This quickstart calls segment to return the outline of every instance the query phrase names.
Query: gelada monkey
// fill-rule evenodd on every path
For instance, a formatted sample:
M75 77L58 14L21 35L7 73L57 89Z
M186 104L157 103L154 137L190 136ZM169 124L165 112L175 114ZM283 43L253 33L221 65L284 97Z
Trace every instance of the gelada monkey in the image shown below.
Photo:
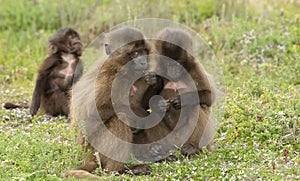
M181 149L183 155L193 155L199 153L202 147L207 146L208 149L212 151L212 147L211 142L214 136L214 130L212 121L210 118L211 111L210 110L215 98L215 94L213 86L210 81L206 72L203 68L191 54L193 42L189 34L182 30L176 29L166 28L159 33L157 40L154 41L159 55L162 55L158 63L158 67L161 72L165 72L170 79L165 78L161 78L163 81L163 86L160 94L164 99L157 101L157 107L152 111L167 111L166 115L164 116L159 124L134 136L134 143L143 144L153 143L164 138L172 132L175 132L175 136L172 138L167 140L159 145L155 145L153 148L149 148L149 155L139 155L143 158L147 158L147 156L151 158L162 158L166 156L166 153L172 149L174 145L179 146L182 145L176 145L181 136L176 133L190 132L191 134L183 145L182 150ZM185 74L182 70L182 67L188 72L196 86L197 91L191 92L190 87ZM163 62L169 58L176 62L172 64ZM177 158L171 157L167 157L168 160L172 161ZM199 117L193 114L198 111L195 109L199 109ZM193 121L196 121L195 126L191 126ZM185 114L184 115L180 114L182 110ZM183 91L179 96L179 90ZM198 95L198 100L194 97ZM180 96L183 98L181 102ZM175 129L176 125L179 126Z
M40 108L46 113L53 116L64 115L69 115L69 96L68 92L74 83L79 79L82 74L83 70L83 66L81 60L78 58L81 56L83 47L80 38L79 34L73 29L69 28L63 28L54 33L50 39L48 48L49 52L49 56L43 61L39 69L32 98L31 106L19 104L7 103L3 106L7 109L24 108L30 108L30 114L35 115Z
M50 39L49 42L49 55L42 63L39 69L33 94L30 109L30 114L35 115L40 107L44 112L53 116L64 115L69 115L69 102L70 96L68 92L74 83L76 83L81 76L83 71L83 66L81 60L78 58L81 56L83 47L80 38L79 34L73 29L69 28L59 29Z
M135 132L134 126L130 126L130 118L126 113L120 112L115 112L113 105L119 107L131 107L134 113L139 116L147 116L146 108L151 96L157 94L160 89L156 90L156 82L152 82L153 78L151 73L145 73L149 66L149 60L148 56L150 49L146 40L141 32L134 28L125 27L109 32L107 38L108 44L105 45L106 53L110 56L102 63L100 61L101 69L99 65L83 76L74 87L71 102L71 123L79 127L78 138L78 142L83 145L85 151L91 149L91 153L86 157L83 164L73 170L66 172L66 177L89 178L93 178L96 176L91 174L98 166L109 172L116 171L120 173L128 171L134 174L148 174L151 170L149 166L144 164L129 166L120 161L111 158L103 154L101 150L122 160L129 161L131 157L132 149L131 144L123 145L116 141L116 137L128 143L132 143ZM126 75L132 76L139 75L144 75L139 79L130 87L129 95L130 99L130 105L122 105L123 101L117 102L112 102L112 96L113 82L118 75ZM122 90L122 86L126 86L127 82L124 82L116 88L120 88L120 97L125 96ZM124 118L126 122L123 122Z

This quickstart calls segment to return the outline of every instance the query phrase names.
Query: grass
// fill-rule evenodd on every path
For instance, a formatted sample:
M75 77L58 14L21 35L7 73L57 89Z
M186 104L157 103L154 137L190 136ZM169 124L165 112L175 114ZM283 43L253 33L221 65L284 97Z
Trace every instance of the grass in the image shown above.
M68 6L69 1L56 2L52 1L15 1L1 0L0 5L0 85L1 103L9 102L29 103L33 89L35 76L39 65L46 56L47 39L57 28L68 26L78 29L86 45L100 32L116 24L126 20L147 17L158 17L176 20L190 27L201 34L218 56L226 85L225 111L223 116L217 121L219 125L215 141L216 151L212 153L206 152L193 159L180 158L176 163L151 163L152 174L148 176L140 176L132 177L128 175L116 176L104 173L103 179L110 180L158 180L183 180L187 179L200 180L283 180L295 180L300 179L300 120L299 116L300 108L300 15L298 11L300 5L290 1L285 6L283 1L254 3L252 2L241 4L228 0L223 3L207 0L199 2L190 1L186 2L166 0L162 1L144 2L129 1L125 4L121 1L86 1L82 2L74 1ZM1 106L0 111L0 180L63 180L63 173L81 163L83 157L80 146L75 143L75 134L69 127L65 117L52 118L46 115L40 115L33 118L28 115L28 110L4 110Z

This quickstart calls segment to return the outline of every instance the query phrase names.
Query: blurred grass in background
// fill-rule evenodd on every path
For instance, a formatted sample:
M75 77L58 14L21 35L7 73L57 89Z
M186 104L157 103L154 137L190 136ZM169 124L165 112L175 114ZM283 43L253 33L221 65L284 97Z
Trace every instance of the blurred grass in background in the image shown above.
M299 180L300 170L300 121L299 117L300 107L299 95L300 91L300 0L217 0L186 1L172 0L136 1L132 0L124 1L95 0L79 1L64 0L56 1L36 0L20 1L0 0L0 85L1 103L9 101L26 103L30 101L35 79L39 65L47 55L46 50L48 37L59 28L68 26L76 29L82 36L85 47L100 33L119 23L129 20L141 18L163 18L177 21L200 33L215 52L220 60L220 65L224 74L227 88L225 113L223 119L218 121L220 125L216 139L217 150L213 153L205 152L197 158L190 160L181 158L179 162L171 163L152 164L153 173L149 176L133 177L137 180L142 179L156 180L161 179L172 179L217 180L222 179L247 180L268 179L274 180L291 179ZM63 172L78 165L82 160L81 149L74 141L74 134L69 128L64 118L51 118L42 115L32 118L27 116L28 110L7 111L0 107L0 178L4 180L61 180ZM117 177L106 173L105 179L132 179L127 175Z
M204 29L201 23L208 18L214 18L222 22L226 21L231 23L233 18L241 18L244 20L268 21L267 19L280 16L282 10L284 14L284 18L295 19L299 19L300 14L295 11L300 4L295 1L274 1L236 0L222 0L216 1L212 0L192 1L174 1L170 0L152 1L136 1L132 0L126 1L91 0L85 1L72 1L68 0L56 1L32 0L27 1L23 0L19 1L0 0L0 40L0 58L2 69L8 66L11 72L7 72L10 76L1 76L0 81L10 82L19 78L32 80L34 79L35 71L42 60L45 55L48 37L59 28L69 26L78 30L82 36L86 45L98 35L112 26L128 20L151 17L162 18L178 21L196 30ZM33 53L41 58L37 60L31 57ZM15 67L27 65L27 67Z

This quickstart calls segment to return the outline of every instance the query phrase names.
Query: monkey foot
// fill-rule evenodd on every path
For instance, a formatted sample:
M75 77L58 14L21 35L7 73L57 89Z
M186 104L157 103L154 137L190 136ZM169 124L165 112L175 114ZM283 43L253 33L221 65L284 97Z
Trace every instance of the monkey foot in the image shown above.
M162 149L162 145L161 144L153 143L155 144L151 144L150 147L149 151L151 155L156 156L157 156L161 155Z
M151 173L151 167L149 165L145 164L139 164L141 165L130 166L128 171L130 171L128 172L134 175L147 175Z
M157 161L158 163L161 162L167 161L168 162L174 162L178 160L178 158L174 155L169 155L165 158Z
M212 143L209 144L205 147L207 148L209 152L214 152L215 149Z
M169 155L168 158L167 156L165 160L169 162L174 162L178 160L178 158L174 155Z
M203 151L199 149L194 147L193 145L189 144L184 144L181 151L181 154L185 156L190 156L188 157L196 155L202 152Z
M100 177L96 175L90 173L84 170L69 170L71 171L67 171L64 175L65 178L70 178L81 179L83 178L96 180L100 180Z

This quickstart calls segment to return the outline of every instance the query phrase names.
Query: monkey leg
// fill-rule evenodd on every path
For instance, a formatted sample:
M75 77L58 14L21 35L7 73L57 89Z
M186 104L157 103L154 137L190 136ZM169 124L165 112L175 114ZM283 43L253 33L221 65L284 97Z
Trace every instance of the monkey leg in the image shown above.
M149 165L145 164L138 164L140 165L129 166L127 167L125 172L128 172L134 175L147 175L151 173L151 167Z
M158 163L167 161L165 162L174 162L178 160L177 156L173 155L168 155L166 158L156 161Z
M73 178L80 179L84 178L89 179L99 179L101 178L96 175L91 173L99 166L97 163L96 158L93 152L87 156L84 160L83 164L77 167L73 170L70 170L66 172L64 176L67 178Z
M87 171L83 170L71 170L67 171L64 175L65 178L69 178L84 179L98 180L102 179L99 176L92 174Z
M96 158L94 154L95 154L94 150L92 153L87 156L84 160L83 164L75 168L75 170L84 170L89 172L93 172L93 171L100 166L98 164Z
M126 166L125 163L117 161L107 157L108 156L101 155L100 160L101 160L102 168L108 171L109 172L113 171L117 171L121 173L129 172L135 175L144 174L148 174L151 172L151 168L147 165L144 164L132 166ZM106 125L109 131L115 136L129 143L133 143L133 134L130 127L123 122L117 117L119 116L114 116ZM115 155L118 157L123 159L129 161L132 153L133 153L133 150L130 144L127 144L126 146L118 144L118 143L113 141L113 140L109 134L104 134L102 139L107 140L104 146L108 149L108 153ZM121 113L123 115L118 114L122 119L123 120L128 118L125 114Z
M210 119L210 108L205 106L206 107L201 106L199 112L199 118L198 118L196 126L192 134L188 140L183 146L181 151L182 155L187 156L191 156L196 155L202 152L202 148L206 146L209 151L213 151L212 140L214 133L214 132L213 128L211 124L209 124Z
M215 149L212 142L211 142L206 146L209 152L214 152Z
M85 178L86 179L94 179L99 180L100 178L100 177L96 175L91 173L92 172L98 167L98 165L96 161L96 157L92 154L88 155L84 160L84 163L81 165L77 167L73 170L70 170L66 172L64 176L67 178L72 178L81 179Z
M149 174L151 170L149 166L144 164L127 167L125 163L117 161L102 154L97 152L97 150L93 147L105 148L108 153L113 154L110 156L115 156L121 158L128 161L130 160L130 155L132 151L130 144L123 145L116 142L114 138L113 139L111 133L116 137L121 139L129 143L132 143L133 136L130 127L124 123L116 116L114 116L107 122L106 126L108 130L101 130L101 133L99 137L95 138L93 146L84 142L86 142L81 131L78 131L77 142L83 145L83 148L85 152L88 150L92 150L92 153L84 159L84 163L73 170L67 172L66 174L68 177L83 178L92 178L96 175L87 174L94 171L99 166L99 160L103 170L110 172L131 173L135 175L144 174ZM99 158L95 156L95 153L98 154ZM127 118L122 115L122 119ZM86 175L88 177L83 177Z
M69 112L69 99L65 92L63 92L59 90L53 92L51 96L46 96L42 98L42 101L41 108L44 112L53 116L64 115L68 116Z
M190 143L185 143L182 148L181 153L182 155L186 156L191 157L198 154L202 152L201 149L198 148L193 145L189 144Z
M162 120L159 124L151 128L147 129L140 133L136 134L134 134L134 143L139 144L148 144L148 147L144 150L138 149L134 150L134 154L138 159L146 161L157 162L161 162L165 161L172 162L177 161L177 157L174 155L170 155L169 151L175 149L174 144L173 145L174 141L172 139L170 144L169 142L170 140L166 140L162 142L156 143L156 141L159 141L165 138L172 130L166 126L165 122Z

